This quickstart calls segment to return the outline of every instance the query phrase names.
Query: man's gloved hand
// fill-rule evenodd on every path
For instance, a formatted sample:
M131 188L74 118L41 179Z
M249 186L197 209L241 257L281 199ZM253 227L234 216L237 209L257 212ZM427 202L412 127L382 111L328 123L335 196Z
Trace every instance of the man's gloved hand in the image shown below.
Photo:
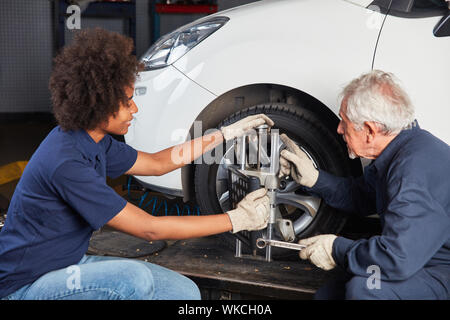
M338 237L335 235L328 234L324 235L320 235L300 240L298 244L306 245L307 247L301 250L299 254L301 259L305 260L308 259L315 265L320 268L324 270L330 270L334 268L336 264L332 256L332 251L334 240Z
M275 124L269 117L263 114L258 114L249 116L234 123L227 126L220 127L220 129L225 140L230 140L243 135L247 131L251 129L255 128L261 125L266 124L271 127Z
M262 188L248 194L248 195L237 204L237 208L229 211L228 213L233 228L232 232L235 233L244 230L259 230L265 228L268 222L270 207L269 198L266 194L268 190Z
M317 169L314 166L312 160L308 157L306 153L301 150L286 134L282 134L280 138L286 146L286 149L281 151L280 162L280 170L279 174L280 178L285 175L290 175L296 182L300 184L308 187L312 187L317 181L319 173Z
M280 166L279 173L278 175L280 179L285 176L292 176L294 180L296 180L293 175L297 175L296 171L291 173L292 168L291 167L291 163L285 158L280 154L279 164Z

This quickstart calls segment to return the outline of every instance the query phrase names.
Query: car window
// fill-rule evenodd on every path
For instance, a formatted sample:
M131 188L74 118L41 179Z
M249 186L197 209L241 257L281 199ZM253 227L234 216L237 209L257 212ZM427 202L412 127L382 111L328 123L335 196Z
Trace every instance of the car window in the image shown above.
M407 18L422 18L436 16L442 16L448 12L448 3L444 0L376 0L372 2L370 6L375 6L379 8L381 12L386 14Z

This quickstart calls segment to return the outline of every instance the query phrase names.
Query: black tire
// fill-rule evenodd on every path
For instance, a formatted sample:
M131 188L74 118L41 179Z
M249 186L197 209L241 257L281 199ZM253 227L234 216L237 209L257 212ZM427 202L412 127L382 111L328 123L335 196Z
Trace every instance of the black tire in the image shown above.
M274 129L279 129L280 134L285 133L303 147L312 156L318 167L338 176L346 176L351 175L351 165L345 148L336 132L328 127L312 112L301 107L280 103L273 103L255 106L238 112L225 119L219 126L227 125L253 114L263 113L270 117L275 123ZM195 168L195 184L196 198L202 214L208 214L222 212L216 193L216 176L219 164L198 164ZM342 229L346 220L346 215L328 206L322 201L318 212L308 227L299 234L297 239L308 237L318 234L331 233L336 234ZM295 251L283 249L273 248L273 258L279 258L292 255ZM220 236L233 249L236 238L230 233L225 233ZM250 253L250 247L243 244L243 253Z

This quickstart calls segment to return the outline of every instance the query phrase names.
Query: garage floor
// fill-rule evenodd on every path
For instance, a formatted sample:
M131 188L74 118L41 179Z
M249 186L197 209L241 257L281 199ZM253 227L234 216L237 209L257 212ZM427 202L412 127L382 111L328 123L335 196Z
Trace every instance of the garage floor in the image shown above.
M121 256L153 262L177 271L191 278L200 286L203 299L310 299L318 288L336 272L325 272L308 263L294 257L285 261L275 261L271 263L255 259L235 258L233 250L223 245L221 240L216 236L206 238L177 241L162 241L151 243L120 233L105 227L93 235L88 253L95 254ZM29 159L40 143L55 125L52 120L14 121L0 123L0 166L19 161L25 161ZM369 236L380 232L377 219L355 219L349 221L341 234L352 239ZM108 184L129 201L136 203L140 192L127 193L127 177L123 176L113 180L108 180ZM18 180L14 180L0 186L0 196L10 200ZM169 199L158 193L149 194L160 202L166 202L171 209L176 204L183 208L182 200L178 198ZM148 206L146 210L152 215L152 206ZM195 203L187 203L191 209L195 207ZM128 199L131 194L134 200Z

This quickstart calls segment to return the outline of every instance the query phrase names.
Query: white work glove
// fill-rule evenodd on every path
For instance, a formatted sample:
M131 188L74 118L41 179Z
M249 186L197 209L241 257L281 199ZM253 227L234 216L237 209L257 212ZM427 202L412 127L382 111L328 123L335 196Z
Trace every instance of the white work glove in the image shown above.
M307 155L307 154L300 149L286 134L282 134L280 138L286 146L286 149L281 151L280 160L280 168L279 175L280 179L282 176L289 175L298 183L304 186L311 187L316 183L318 178L319 172L315 167L311 159Z
M300 240L298 244L306 245L306 248L302 249L299 254L301 259L305 260L308 259L315 265L320 268L324 270L331 270L337 265L332 256L332 251L334 240L338 237L335 235L327 234L325 235L320 235L305 239Z
M271 127L275 124L269 117L263 114L258 114L249 116L234 123L227 126L220 127L220 129L225 140L230 140L242 136L245 132L249 130L257 127L261 125L266 124Z
M248 194L248 195L237 204L237 208L229 211L227 213L230 219L233 228L232 232L235 233L244 230L249 230L249 231L262 229L266 227L268 222L270 207L269 198L266 194L268 190L262 188Z

